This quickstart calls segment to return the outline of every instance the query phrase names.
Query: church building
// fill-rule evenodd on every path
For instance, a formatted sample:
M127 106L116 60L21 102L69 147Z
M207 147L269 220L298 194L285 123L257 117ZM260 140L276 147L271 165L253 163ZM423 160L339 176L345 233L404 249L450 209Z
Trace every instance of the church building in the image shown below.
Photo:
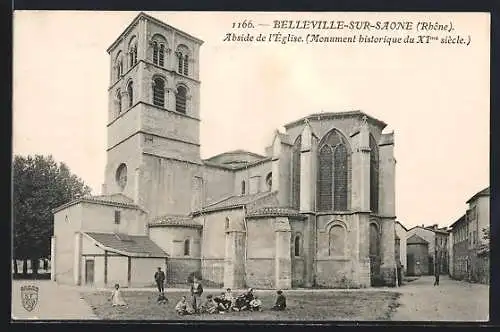
M168 283L185 283L190 273L199 272L205 283L236 289L246 287L266 289L361 287L395 284L395 166L393 133L384 133L385 123L360 111L312 114L285 125L285 132L276 131L273 140L262 155L241 150L226 152L203 160L200 155L200 98L199 53L203 41L141 12L107 50L110 57L110 74L105 177L101 195L81 198L54 209L54 233L52 239L52 279L60 283L106 287L119 283L124 286L152 286L154 273L158 266L166 271Z

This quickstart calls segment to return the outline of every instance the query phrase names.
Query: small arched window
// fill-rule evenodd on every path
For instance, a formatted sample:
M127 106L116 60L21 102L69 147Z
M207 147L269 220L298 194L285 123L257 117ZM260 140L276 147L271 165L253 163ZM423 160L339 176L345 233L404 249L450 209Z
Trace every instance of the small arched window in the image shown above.
M117 109L117 113L120 114L122 110L121 91L119 88L116 93L116 101Z
M159 34L155 34L152 38L151 42L152 48L152 59L154 64L163 67L164 65L165 57L165 53L167 49L167 42L165 38L161 35Z
M153 62L154 64L158 64L159 52L159 47L157 42L155 41L153 41Z
M184 45L179 45L176 52L177 57L178 61L178 66L177 70L179 74L182 74L187 76L189 73L189 49Z
M154 79L153 84L153 104L157 106L164 107L165 105L165 82L161 77L160 79L159 77Z
M137 40L134 36L130 41L129 46L129 51L128 49L129 55L129 68L133 67L137 62Z
M165 48L164 44L161 44L159 48L159 52L158 65L162 67L164 66L164 58Z
M185 87L181 86L180 85L177 89L176 102L176 111L182 113L186 114L186 106L187 94L187 90Z
M184 60L184 67L183 71L184 75L188 76L188 68L189 66L188 55L185 55Z
M123 61L122 52L120 51L117 56L116 59L116 65L115 63L116 69L116 80L119 80L123 74L124 73L123 68Z
M297 256L295 257L300 256L301 251L300 242L301 242L300 235L296 235L294 243L294 255Z
M270 191L272 190L272 172L271 172L267 174L266 178L266 182L267 190Z
M132 107L134 98L133 97L133 83L134 82L130 81L127 86L128 100L128 107Z
M187 238L184 242L184 256L189 256L190 254L190 240L188 239Z
M245 195L246 193L246 182L243 180L241 183L241 195Z
M227 217L225 219L225 229L228 229L229 227L230 219L231 218Z

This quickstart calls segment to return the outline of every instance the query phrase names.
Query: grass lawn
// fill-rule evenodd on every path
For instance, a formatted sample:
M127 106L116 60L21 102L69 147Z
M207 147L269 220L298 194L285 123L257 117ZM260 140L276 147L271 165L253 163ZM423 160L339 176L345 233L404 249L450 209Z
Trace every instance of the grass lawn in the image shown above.
M180 298L188 293L174 292L166 293L170 303L163 305L156 304L156 293L149 291L129 291L123 290L123 295L128 305L127 307L112 307L108 299L111 292L90 292L82 294L83 298L93 308L94 312L99 318L109 320L295 320L299 321L308 320L389 320L392 313L398 305L397 300L400 294L386 291L361 291L345 292L339 291L333 292L329 291L321 292L296 291L286 294L287 300L287 310L282 312L275 312L268 309L274 304L276 293L266 291L256 291L255 293L262 301L264 310L260 312L236 312L220 314L204 314L185 316L178 316L174 309L175 305ZM204 292L203 300L210 293ZM219 295L220 291L212 294Z

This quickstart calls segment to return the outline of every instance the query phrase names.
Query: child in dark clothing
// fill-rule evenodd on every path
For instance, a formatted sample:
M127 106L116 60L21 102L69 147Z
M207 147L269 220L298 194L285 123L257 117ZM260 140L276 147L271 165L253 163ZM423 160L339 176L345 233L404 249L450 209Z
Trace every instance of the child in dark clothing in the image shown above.
M168 303L168 299L166 298L164 293L160 293L157 299L157 303L160 304L164 304Z
M283 310L286 308L286 299L281 290L278 290L277 293L278 296L277 297L275 305L272 308L272 310L282 311Z

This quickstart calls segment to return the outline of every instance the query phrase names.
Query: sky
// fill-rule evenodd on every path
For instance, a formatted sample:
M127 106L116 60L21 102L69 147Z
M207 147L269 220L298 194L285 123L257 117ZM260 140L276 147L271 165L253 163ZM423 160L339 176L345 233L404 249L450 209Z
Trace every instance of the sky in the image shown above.
M487 13L310 13L146 12L152 16L203 40L200 52L201 116L200 138L202 159L230 150L242 149L262 154L271 143L274 131L287 123L312 113L360 110L387 123L386 132L394 131L396 167L396 216L407 228L423 224L451 225L465 212L467 199L489 185L490 17ZM106 132L110 59L106 50L139 12L59 11L16 11L14 15L13 147L14 154L51 154L58 161L64 162L98 194L104 181L107 139ZM226 33L243 31L231 29L232 23L244 20L272 26L257 26L254 31L270 34L274 20L294 19L313 20L351 20L431 22L454 25L453 32L431 32L439 36L471 36L469 46L434 43L428 45L404 44L398 45L319 43L315 44L241 43L223 42ZM385 32L385 35L404 37L408 32ZM288 30L281 32L305 36L306 31ZM347 35L364 33L341 31ZM381 31L372 34L383 36Z

